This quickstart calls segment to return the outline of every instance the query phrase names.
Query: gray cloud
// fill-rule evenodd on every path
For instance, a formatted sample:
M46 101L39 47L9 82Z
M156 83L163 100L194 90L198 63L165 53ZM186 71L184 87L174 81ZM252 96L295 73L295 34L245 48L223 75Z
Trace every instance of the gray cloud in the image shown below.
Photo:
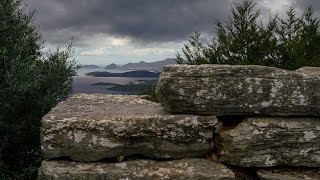
M294 0L295 5L300 8L303 9L304 9L310 5L312 5L313 9L317 11L319 11L320 9L320 1L318 0Z
M73 35L76 39L98 33L105 33L122 36L129 36L144 41L171 41L185 39L194 31L208 31L212 30L215 19L224 19L229 16L230 5L230 1L226 0L23 0L29 5L30 9L36 9L36 23L40 24L40 29L44 34L44 38L51 42L58 43Z
M158 42L171 41L186 39L195 31L208 32L213 30L213 25L216 19L225 20L229 15L232 0L24 0L30 9L36 9L37 12L35 17L36 23L40 25L40 29L43 34L44 39L51 43L65 43L72 35L81 47L82 41L95 34L102 33L117 36L128 36L137 40ZM293 0L298 8L303 8L310 3L316 11L320 9L320 0ZM239 2L242 0L233 0Z

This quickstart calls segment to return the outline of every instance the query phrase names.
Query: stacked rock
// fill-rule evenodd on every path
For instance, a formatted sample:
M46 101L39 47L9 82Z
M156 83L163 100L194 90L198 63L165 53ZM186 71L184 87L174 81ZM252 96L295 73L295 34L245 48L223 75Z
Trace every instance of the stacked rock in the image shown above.
M161 104L146 100L144 96L98 95L79 94L69 98L55 107L42 119L41 138L42 151L45 158L39 172L39 179L174 179L235 179L242 176L248 179L320 179L320 111L320 68L305 67L295 71L284 70L270 67L256 66L204 65L169 65L163 69L157 87L157 92Z
M302 68L295 71L284 70L271 67L256 66L204 65L172 65L164 68L157 87L157 92L165 110L171 113L185 113L197 115L218 116L220 121L224 124L222 130L214 135L216 155L223 164L252 169L257 174L256 178L265 179L320 179L320 77L320 68L308 67ZM239 116L243 117L243 121L231 121L238 120Z
M148 101L142 96L96 95L79 94L69 98L65 101L60 103L54 108L42 119L41 136L41 147L45 159L39 171L38 179L42 180L63 179L157 179L235 179L235 174L224 165L213 162L204 158L214 149L213 132L222 126L215 116L209 116L170 114L164 111L160 104Z

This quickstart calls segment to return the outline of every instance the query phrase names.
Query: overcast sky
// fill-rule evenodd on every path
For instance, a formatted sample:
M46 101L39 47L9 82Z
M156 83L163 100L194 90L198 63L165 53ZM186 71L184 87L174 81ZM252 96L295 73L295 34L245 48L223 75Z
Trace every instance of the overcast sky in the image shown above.
M144 61L149 62L160 60L171 57L175 57L175 54L180 51L183 44L196 31L200 32L204 34L212 35L215 20L225 21L229 16L232 1L241 2L241 0L24 0L29 9L36 9L35 24L40 26L39 29L45 42L45 46L50 49L54 49L58 46L62 46L67 43L73 36L74 46L76 50L75 57L81 64L97 64L104 65L112 63L121 64L132 62ZM261 8L263 13L262 18L267 18L269 13L278 13L284 16L284 11L294 3L301 10L310 3L315 10L320 10L320 0L257 0L258 4L257 8Z

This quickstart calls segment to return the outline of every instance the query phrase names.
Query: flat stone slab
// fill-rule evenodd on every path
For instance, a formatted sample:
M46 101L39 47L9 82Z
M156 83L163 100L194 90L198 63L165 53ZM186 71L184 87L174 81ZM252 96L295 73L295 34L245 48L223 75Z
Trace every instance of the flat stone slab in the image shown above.
M218 125L218 119L214 116L176 115L169 114L163 110L160 104L149 101L140 96L102 95L94 95L80 94L69 98L65 101L60 103L54 108L42 119L41 136L41 146L45 159L49 159L61 157L69 157L75 161L98 161L107 158L113 158L123 156L142 155L153 158L184 158L201 156L213 149L213 145L212 141L214 128Z
M215 142L217 142L220 152L219 151L220 160L225 163L245 167L262 167L285 166L312 167L320 167L320 118L318 117L269 117L251 117L242 122L233 129L229 130L221 131Z
M206 115L278 115L282 116L295 115L309 115L320 116L320 68L307 67L292 71L269 67L254 65L243 66L241 65L169 65L164 68L161 74L157 87L157 93L164 108L168 111L174 113L184 113Z
M146 160L131 161L113 164L111 163L83 163L60 161L43 161L42 165L39 172L38 180L53 180L57 179L61 180L78 179L97 179L134 180L138 179L140 180L147 179L145 180L154 179L187 179L192 180L196 179L219 180L228 180L235 179L234 173L223 165L219 164L203 159L184 159L182 160L178 160L165 162L161 162Z
M318 169L275 169L272 169L268 170L258 170L257 173L258 177L262 180L319 180L320 178L320 170Z

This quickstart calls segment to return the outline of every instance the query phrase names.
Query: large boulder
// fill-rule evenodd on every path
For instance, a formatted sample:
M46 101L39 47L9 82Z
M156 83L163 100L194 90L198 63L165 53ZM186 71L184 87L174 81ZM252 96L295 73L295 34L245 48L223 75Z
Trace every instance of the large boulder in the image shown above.
M258 177L262 180L319 180L320 178L320 170L318 169L307 169L303 168L289 169L278 168L276 169L258 170L257 173Z
M228 180L235 179L235 175L231 170L227 169L224 165L215 163L204 159L185 159L181 160L160 162L148 160L140 160L117 163L83 163L60 161L43 161L42 165L39 172L38 180L50 180L89 179L134 180L138 179L140 180L147 179L145 180L156 179L177 179L192 180L196 179L209 180Z
M307 67L294 71L285 70L271 67L267 67L255 65L246 66L238 65L169 65L164 68L160 77L157 88L157 93L161 101L164 108L168 111L174 113L184 113L206 115L278 115L282 116L295 115L320 115L320 68Z
M222 130L215 140L219 149L219 156L221 161L227 164L245 167L262 167L285 166L316 167L320 167L320 117L305 117L301 118L297 117L252 117L246 119L234 128L230 130Z
M140 96L102 95L92 95L80 94L69 98L65 101L60 103L54 108L42 119L41 136L41 146L45 159L49 159L61 157L69 157L73 160L78 161L97 161L102 159L136 155L142 155L153 158L184 158L201 156L213 149L213 145L212 141L214 128L219 124L216 116L175 115L169 114L163 110L160 104L149 101Z

